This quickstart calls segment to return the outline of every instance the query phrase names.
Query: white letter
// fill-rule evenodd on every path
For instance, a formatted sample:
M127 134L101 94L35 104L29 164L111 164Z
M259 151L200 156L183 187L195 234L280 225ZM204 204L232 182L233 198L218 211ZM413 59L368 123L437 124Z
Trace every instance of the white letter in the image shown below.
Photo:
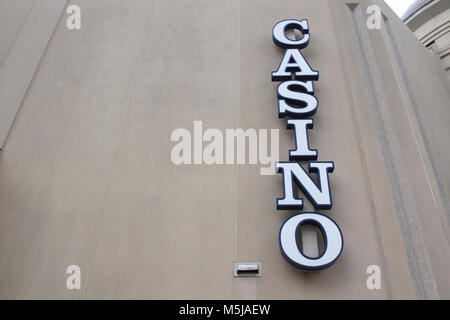
M259 156L261 165L266 165L270 164L269 168L260 168L260 175L273 175L275 172L275 164L279 159L279 129L271 129L271 152L270 156L268 155L267 136L267 130L262 128L259 132Z
M302 213L293 216L286 221L281 228L280 233L280 247L283 255L287 260L290 263L297 267L308 270L317 270L327 268L337 260L343 248L343 239L341 231L335 222L326 216L316 213ZM320 257L316 258L308 258L302 253L297 244L297 232L300 226L307 223L315 225L322 231L325 245L324 251Z
M191 135L189 131L185 129L180 128L173 131L171 137L171 141L177 141L183 140L181 142L173 147L171 154L171 158L172 162L176 165L185 164L191 164Z
M305 48L308 44L310 39L309 30L308 20L285 20L279 22L274 26L273 31L273 40L276 45L284 49L293 48L301 49ZM286 29L297 29L302 33L303 37L298 40L291 40L286 37Z
M203 149L203 140L202 125L202 121L194 121L194 164L202 164L203 160L202 161Z
M68 274L72 274L67 278L66 283L66 285L67 289L71 290L76 289L81 289L81 270L79 266L77 265L71 265L67 267L66 272Z
M68 14L72 14L67 18L66 23L66 27L70 30L76 29L79 30L81 29L81 10L79 6L77 5L69 5L71 6L67 7L66 12Z
M284 118L286 115L297 118L302 117L308 117L314 115L317 109L318 102L315 96L313 95L314 91L313 82L311 81L304 82L295 80L291 80L281 83L278 87L278 101L279 113L278 111L279 118ZM289 99L290 104L287 103Z
M312 129L314 124L313 119L288 119L287 122L287 129L294 129L295 144L296 148L295 150L289 150L289 161L308 160L316 160L318 156L317 150L312 150L309 148L308 129Z
M381 29L381 10L379 6L375 5L370 5L367 9L366 13L372 16L369 16L366 23L369 30L377 29Z
M203 139L208 142L213 141L206 146L203 152L203 159L205 163L209 165L216 164L223 164L223 136L221 131L217 129L209 129L205 131Z
M297 80L319 80L319 72L312 70L308 63L299 50L295 49L287 49L277 71L272 72L272 81L280 81L291 80L293 74Z
M333 172L334 168L334 162L311 162L308 167L310 173L315 171L318 175L318 187L315 183L302 167L301 165L295 162L280 162L276 164L279 173L283 173L284 197L277 199L277 210L294 210L303 208L303 199L299 199L294 196L293 181L299 187L312 203L315 209L331 209L332 205L332 201L329 183L328 172Z
M257 134L255 129L249 129L244 132L244 130L239 128L235 130L231 129L226 129L226 164L234 164L234 141L237 137L237 164L245 164L246 144L246 139L248 136L249 142L249 164L257 164L257 147L258 149L257 140Z
M371 274L368 278L366 282L367 288L370 290L377 289L381 289L381 274L380 267L376 265L369 265L366 271L367 274Z

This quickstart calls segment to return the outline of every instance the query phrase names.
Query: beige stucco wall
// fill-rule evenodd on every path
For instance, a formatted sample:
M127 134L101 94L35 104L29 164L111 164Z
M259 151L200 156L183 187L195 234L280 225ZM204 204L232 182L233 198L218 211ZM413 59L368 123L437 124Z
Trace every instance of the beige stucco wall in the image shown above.
M0 108L11 120L0 121L4 142L0 157L0 298L116 298L379 299L450 298L449 212L450 179L449 152L450 124L449 91L442 68L407 28L380 0L384 18L381 31L366 29L366 7L373 1L360 1L358 6L339 0L258 0L210 1L124 0L33 1L0 1L0 8L13 7L12 11L0 10L0 22L10 16L7 29L0 28L1 49ZM293 147L292 132L285 129L285 121L277 119L276 84L269 78L284 53L272 43L272 26L286 18L309 19L312 38L309 46L302 51L312 67L321 73L315 88L320 103L309 144L319 150L319 160L334 160L336 168L331 178L334 209L322 212L336 220L343 232L345 244L341 257L331 268L318 272L304 272L289 265L280 254L278 236L281 225L293 212L276 211L276 198L282 196L282 176L260 176L258 165L176 166L170 160L172 130L179 128L192 129L194 120L202 120L205 128L280 128L280 157L284 161ZM261 261L263 277L233 278L233 261ZM64 7L74 2L82 9L82 30L66 29ZM66 267L73 264L81 266L83 288L71 291L66 288ZM369 290L366 286L368 265L379 265L382 271L381 290ZM31 44L43 49L37 60L35 50L24 50ZM314 210L307 200L304 211ZM10 86L21 90L5 90Z

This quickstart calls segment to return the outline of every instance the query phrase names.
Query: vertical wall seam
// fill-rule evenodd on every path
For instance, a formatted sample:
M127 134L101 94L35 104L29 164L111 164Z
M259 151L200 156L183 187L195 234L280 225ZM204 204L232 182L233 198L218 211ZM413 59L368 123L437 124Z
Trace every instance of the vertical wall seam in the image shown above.
M29 16L33 9L37 4L37 2L35 1L28 11L23 22L15 36L14 40L12 45L5 56L5 60L1 61L0 67L0 71L2 68L4 63L7 59L9 55L14 47L16 43L18 38L22 31L24 26L25 26L27 19L28 21Z
M398 217L407 255L413 278L417 295L420 299L438 299L439 297L432 267L425 243L412 189L408 176L402 165L404 161L400 151L400 147L387 101L382 76L379 70L369 36L367 32L364 18L361 6L348 7L350 19L360 58L365 80L367 84L370 105L374 116L377 132L383 153Z
M236 124L235 128L239 128L240 118L240 57L240 48L241 34L240 36L241 28L241 19L240 14L241 6L241 2L242 1L238 0L238 38L237 42L238 47L237 74L237 98L236 119ZM237 261L238 235L238 213L239 207L238 209L239 186L239 167L236 163L235 168L235 210L234 243L234 261ZM237 299L238 294L236 282L239 281L237 278L234 278L234 299Z
M30 19L33 14L36 15L42 10L47 9L44 13L48 12L48 7L52 3L49 1L40 0L33 5L14 43L0 69L0 96L2 104L8 102L12 105L1 106L7 110L2 113L3 119L0 118L0 145L0 151L4 148L5 144L30 87L37 74L43 59L53 38L58 25L59 25L68 0L63 0L55 5L56 13L60 13L55 17L54 25L47 25L49 33L48 38L44 33L44 39L38 49L41 50L38 56L31 56L32 66L19 78L13 77L14 81L10 81L11 76L15 74L17 70L17 65L19 62L14 55L20 55L20 46L25 46L26 50L25 40L21 37L25 37L25 32L33 32L25 27L29 22L31 25ZM45 23L43 28L42 32L46 30ZM22 93L15 92L18 88Z
M86 280L86 285L83 292L83 299L86 299L89 285L94 267L95 259L96 254L100 240L100 236L106 209L108 197L110 192L110 188L113 181L113 177L118 159L118 154L121 144L123 135L129 114L129 107L134 88L134 84L138 65L143 55L145 39L145 36L149 27L149 21L142 28L140 39L141 46L137 51L133 67L128 90L127 98L124 105L124 109L122 113L120 130L113 156L113 162L111 168L111 173L107 182L102 202L102 206L100 210L97 222L97 226L93 246L91 250L90 258ZM153 99L155 102L157 95Z
M384 244L381 234L379 223L376 213L376 209L372 191L372 183L368 171L365 152L360 131L358 118L357 116L354 99L352 93L351 93L349 76L347 70L347 66L343 57L342 45L337 28L335 19L333 13L331 2L334 0L329 0L328 3L329 9L338 49L340 61L345 79L345 84L347 95L351 105L351 109L353 117L353 124L357 135L358 145L360 152L360 156L366 181L366 185L370 201L371 211L371 215L374 222L380 254L382 261L387 294L389 300L393 298L390 278L391 278L385 255Z
M398 66L401 80L397 79L398 82L402 81L406 89L409 101L412 107L425 147L437 185L439 189L439 194L443 202L445 212L448 222L450 219L450 207L448 198L444 190L442 180L439 174L440 170L439 164L437 163L432 150L429 136L424 123L420 110L418 101L412 88L412 85L409 79L408 74L401 55L399 47L392 30L389 20L385 16L384 19L388 38ZM441 218L432 186L430 180L428 171L425 165L423 153L420 148L416 134L406 106L404 104L405 111L407 112L410 126L414 136L416 144L427 179L428 184L439 218ZM402 99L406 100L402 91L401 90ZM398 77L397 71L394 67L396 77ZM447 244L448 246L448 238L446 233L444 232L446 236Z

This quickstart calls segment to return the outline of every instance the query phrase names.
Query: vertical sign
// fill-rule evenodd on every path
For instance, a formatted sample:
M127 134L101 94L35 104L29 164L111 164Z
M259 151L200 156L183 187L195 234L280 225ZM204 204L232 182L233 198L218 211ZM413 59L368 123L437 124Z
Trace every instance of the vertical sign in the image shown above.
M303 199L296 196L295 184L311 202L316 210L328 210L332 208L332 197L330 187L329 178L335 167L333 161L317 161L319 152L309 147L308 130L313 129L314 123L312 117L316 112L319 104L317 99L314 95L314 81L319 80L319 72L312 69L300 51L308 46L310 40L309 25L308 20L283 20L275 25L273 29L273 41L279 47L285 49L284 55L278 69L272 73L272 81L280 81L277 91L278 99L278 118L290 118L286 120L287 128L294 131L295 149L289 151L289 161L276 163L277 172L283 174L283 185L284 197L277 199L277 210L303 210ZM333 264L338 258L343 248L343 236L338 226L331 218L316 212L298 213L285 221L281 228L279 236L281 252L288 262L297 267L306 270L318 270L326 268ZM319 257L309 257L303 254L297 240L299 229L303 224L311 224L317 227L321 231L324 241L324 249ZM302 35L300 39L291 39L286 36L286 30L298 30ZM309 161L307 172L297 161ZM317 175L317 182L309 175L313 173Z

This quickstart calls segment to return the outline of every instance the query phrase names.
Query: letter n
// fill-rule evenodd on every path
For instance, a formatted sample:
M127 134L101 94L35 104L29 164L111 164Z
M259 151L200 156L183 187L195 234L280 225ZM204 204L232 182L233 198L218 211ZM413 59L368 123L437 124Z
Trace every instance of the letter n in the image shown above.
M332 199L330 189L328 173L334 170L334 162L311 162L308 167L309 173L316 172L317 176L318 186L315 182L302 167L301 165L295 162L278 162L276 166L278 173L283 173L284 197L277 199L277 210L299 210L303 209L303 199L295 197L294 182L300 188L305 195L311 202L316 209L331 209L332 205Z

